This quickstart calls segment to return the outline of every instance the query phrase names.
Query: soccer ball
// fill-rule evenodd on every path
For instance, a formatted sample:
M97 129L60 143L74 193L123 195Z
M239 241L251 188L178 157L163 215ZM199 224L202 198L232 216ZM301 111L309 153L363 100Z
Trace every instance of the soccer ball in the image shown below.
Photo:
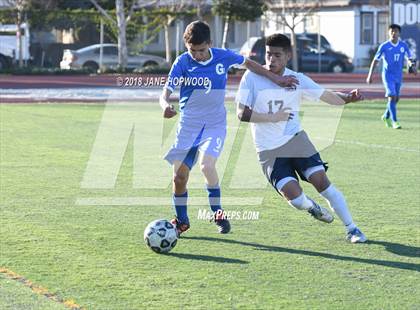
M152 250L157 253L167 253L175 247L178 238L176 229L174 225L168 221L163 219L159 219L149 223L144 232L144 239L148 247Z

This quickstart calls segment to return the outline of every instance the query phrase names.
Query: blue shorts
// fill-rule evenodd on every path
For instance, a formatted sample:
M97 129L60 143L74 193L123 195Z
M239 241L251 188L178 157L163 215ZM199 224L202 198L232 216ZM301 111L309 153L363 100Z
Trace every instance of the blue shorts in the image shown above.
M198 152L217 158L220 156L223 148L226 136L226 125L221 126L207 127L205 125L202 127L178 126L178 129L175 142L164 158L172 165L175 161L180 161L187 165L191 169L196 163L198 156Z
M385 89L385 97L395 96L399 96L400 95L401 81L389 80L383 78L383 82Z
M298 175L302 181L308 181L308 176L306 172L318 167L323 170L327 171L328 168L327 163L323 162L319 154L307 135L304 131L301 131L285 144L275 149L262 151L258 153L259 160L266 178L277 191L277 183L286 178L292 178L298 180ZM299 154L295 151L298 150Z

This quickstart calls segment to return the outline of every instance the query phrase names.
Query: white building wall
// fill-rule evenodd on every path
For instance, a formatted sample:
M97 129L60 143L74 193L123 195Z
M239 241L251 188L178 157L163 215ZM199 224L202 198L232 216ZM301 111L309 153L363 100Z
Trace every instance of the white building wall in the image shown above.
M326 37L335 51L342 52L353 59L353 64L357 67L366 66L371 62L369 51L378 45L378 29L378 13L383 12L387 12L387 6L377 6L363 5L359 7L357 6L337 8L324 8L319 12L307 17L308 21L305 23L300 23L296 28L296 33L300 33L305 31L310 32L318 32L318 15L320 18L320 31L322 35ZM361 44L361 12L369 12L373 13L373 44ZM279 18L275 12L266 12L266 21L263 21L264 35L269 35L277 32L290 33L290 29L279 24ZM292 21L289 17L287 21Z
M356 54L355 44L357 29L355 21L355 12L351 9L338 11L324 11L318 13L320 17L320 32L330 43L333 50L341 52L352 58L354 58ZM318 30L314 28L312 32L316 32Z
M356 39L354 43L355 47L355 57L357 62L356 65L359 66L368 66L372 59L370 59L369 51L373 48L375 48L382 42L378 42L378 13L381 12L387 11L387 7L379 6L375 6L363 5L355 9L355 23L356 27L355 29ZM361 12L373 12L373 44L361 44Z
M320 33L325 36L330 43L333 49L337 51L340 51L351 57L354 57L355 51L354 45L355 39L355 13L350 7L349 9L338 11L323 11L307 17L309 21L306 23L302 22L297 25L295 29L295 33L310 32L318 33L318 16L320 16ZM264 33L266 36L277 32L286 33L290 33L290 29L282 25L278 22L277 23L275 13L269 12L267 15L266 27ZM291 18L287 18L288 22L291 22Z

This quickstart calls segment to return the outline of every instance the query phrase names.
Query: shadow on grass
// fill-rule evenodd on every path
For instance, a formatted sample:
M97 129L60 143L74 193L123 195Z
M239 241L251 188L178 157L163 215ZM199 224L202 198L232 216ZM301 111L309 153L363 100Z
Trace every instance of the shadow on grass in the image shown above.
M385 241L375 240L368 240L367 243L370 244L380 245L384 246L387 251L401 256L414 257L420 257L420 248L418 247L413 246L409 246L402 244L389 242Z
M409 270L420 272L420 264L375 259L371 259L347 256L318 252L296 249L265 245L249 242L210 237L184 237L182 238L193 240L201 240L234 244L253 247L257 250L285 253L309 256L320 257L337 260L356 262L389 267L393 268ZM401 255L412 256L414 257L414 253L418 251L418 248L382 241L376 241L372 240L368 244L378 244L386 246L388 251ZM353 245L356 246L366 246L366 244ZM398 254L400 253L406 253L404 254ZM411 255L406 255L408 253Z
M178 253L174 253L170 252L172 253L164 254L166 255L184 259L207 261L208 261L220 263L241 264L247 264L250 262L242 260L216 256L198 255L192 254Z

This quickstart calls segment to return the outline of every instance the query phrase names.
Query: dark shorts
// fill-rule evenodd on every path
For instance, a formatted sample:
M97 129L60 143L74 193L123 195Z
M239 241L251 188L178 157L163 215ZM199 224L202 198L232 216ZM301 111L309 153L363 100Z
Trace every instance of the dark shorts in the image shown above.
M297 174L301 180L308 181L304 175L304 171L310 168L318 166L323 166L326 172L328 168L327 163L323 162L318 152L304 131L301 131L285 144L275 149L263 151L258 153L259 160L266 177L275 189L277 184L281 180L288 177L298 179Z

